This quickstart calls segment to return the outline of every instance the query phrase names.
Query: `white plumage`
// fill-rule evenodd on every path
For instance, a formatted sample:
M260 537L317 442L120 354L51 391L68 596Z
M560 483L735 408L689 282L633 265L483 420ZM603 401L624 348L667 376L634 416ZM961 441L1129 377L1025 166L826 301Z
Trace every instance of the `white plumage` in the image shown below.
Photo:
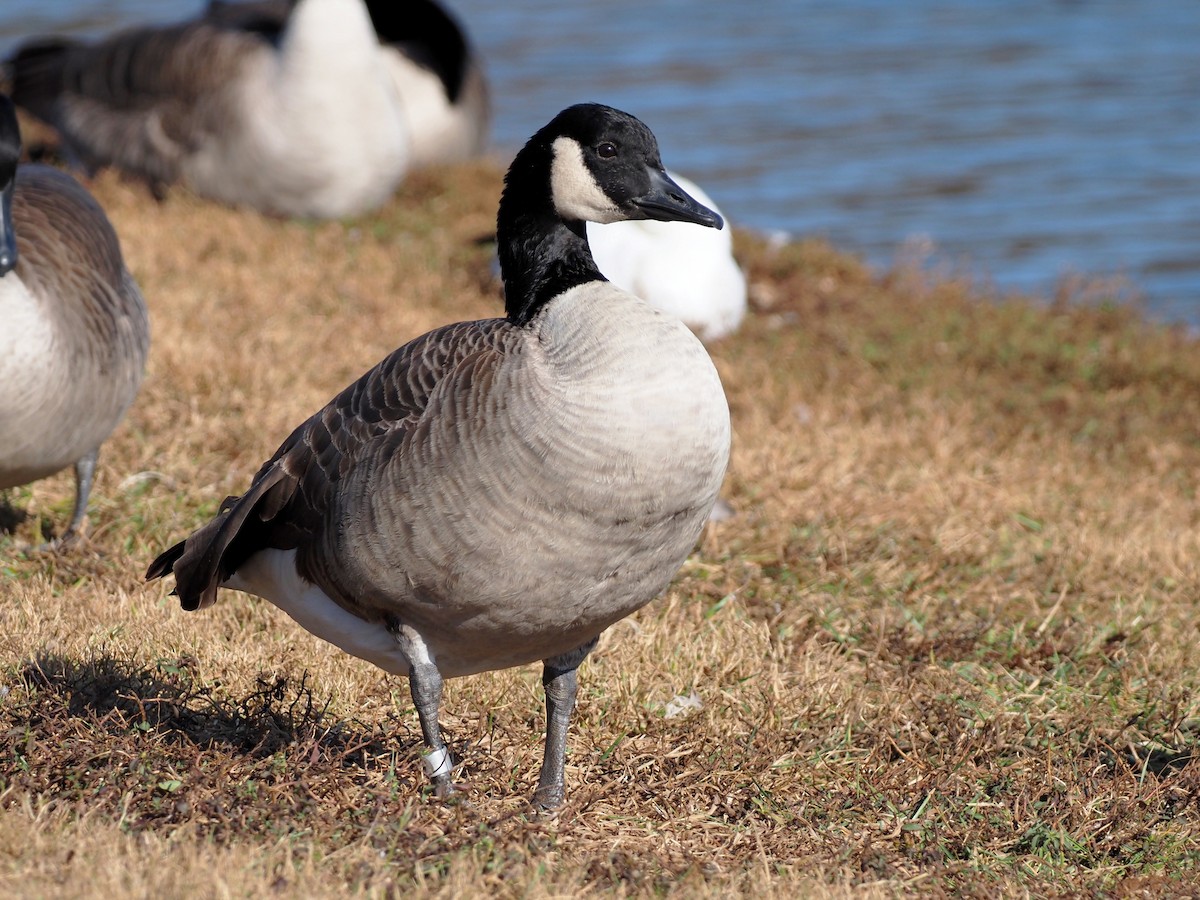
M588 241L598 268L610 281L649 302L652 306L684 321L703 341L712 341L733 333L741 323L747 307L746 278L732 254L731 229L717 230L689 223L642 220L602 224L587 222ZM710 197L695 183L673 172L672 179L699 202L720 213Z
M15 102L57 128L70 155L88 170L112 165L145 180L157 193L179 181L205 197L281 215L324 218L361 214L388 200L410 165L411 142L389 65L362 0L300 0L278 27L256 20L247 28L202 17L179 25L130 29L93 44L55 39L26 43L9 61Z

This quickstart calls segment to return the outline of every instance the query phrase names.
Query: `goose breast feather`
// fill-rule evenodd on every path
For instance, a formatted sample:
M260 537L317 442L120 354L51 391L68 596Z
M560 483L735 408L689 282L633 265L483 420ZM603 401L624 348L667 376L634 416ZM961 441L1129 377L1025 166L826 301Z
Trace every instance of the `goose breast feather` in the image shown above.
M297 571L346 610L369 622L404 621L419 630L448 676L541 660L572 649L660 594L695 543L720 486L729 444L728 414L712 362L687 327L604 282L592 282L558 299L532 331L499 319L445 326L401 347L293 432L241 497L227 499L223 515L162 557L150 577L174 569L182 604L190 610L214 602L217 588L253 554L265 548L296 549ZM625 318L617 329L597 330L597 319ZM652 372L646 361L671 360Z
M93 451L111 434L133 401L141 384L149 345L148 313L140 291L123 263L117 236L97 201L71 176L46 166L24 165L17 170L11 206L20 258L15 272L0 281L0 486L23 484L61 470Z
M338 568L320 575L323 588L344 591L338 602L361 603L359 615L370 619L397 613L421 633L445 674L463 674L539 660L572 650L660 594L692 549L722 482L729 445L729 416L714 366L698 340L678 321L599 280L563 293L528 330L503 325L493 352L464 357L453 375L431 392L428 409L412 431L397 441L389 465L363 466L338 495L347 507L316 557Z

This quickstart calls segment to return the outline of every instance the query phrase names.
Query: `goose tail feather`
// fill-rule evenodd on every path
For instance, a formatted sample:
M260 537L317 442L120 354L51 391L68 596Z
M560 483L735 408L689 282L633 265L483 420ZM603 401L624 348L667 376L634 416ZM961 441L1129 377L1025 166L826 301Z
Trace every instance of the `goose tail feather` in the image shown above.
M231 576L244 561L264 545L259 538L264 526L279 511L281 490L290 477L281 465L272 465L241 497L228 497L222 504L218 516L184 540L161 553L151 564L145 574L148 581L174 574L176 581L174 593L178 595L183 610L192 611L215 604L218 587Z

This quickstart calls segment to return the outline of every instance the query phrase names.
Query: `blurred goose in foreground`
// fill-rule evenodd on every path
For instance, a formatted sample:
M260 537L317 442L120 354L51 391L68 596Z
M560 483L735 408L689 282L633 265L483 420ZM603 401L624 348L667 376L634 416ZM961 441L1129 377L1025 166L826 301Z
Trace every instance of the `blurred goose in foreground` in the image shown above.
M451 792L451 759L437 722L443 678L542 661L548 720L545 756L533 802L548 809L563 801L565 739L576 696L576 670L604 629L661 593L695 544L717 497L729 454L730 422L720 378L702 345L684 325L603 279L589 253L583 222L643 218L720 227L721 219L677 188L663 170L654 136L638 119L609 107L587 104L567 108L530 139L509 168L496 222L507 317L446 325L415 339L384 359L293 432L240 497L227 498L216 518L159 556L146 573L151 580L173 572L182 606L190 611L213 604L220 586L255 594L279 606L309 631L395 675L407 675L426 745L425 767L441 796Z
M382 49L384 61L398 95L409 140L410 168L462 161L478 155L485 149L490 121L490 103L484 70L462 27L448 11L433 0L366 0L366 6ZM206 18L213 23L277 34L282 30L298 0L211 0Z
M158 196L177 180L206 197L275 214L306 217L342 217L370 211L388 199L408 168L409 144L400 103L363 0L299 0L280 32L199 20L171 26L134 28L93 44L58 39L38 40L23 45L7 63L15 103L57 128L70 155L90 171L110 164L146 181Z
M733 256L730 229L716 230L682 222L624 221L605 224L587 223L587 236L598 269L615 284L643 298L656 308L680 318L706 342L734 333L743 319L747 304L746 278ZM720 214L720 210L696 184L671 171L671 178L696 200Z
M149 344L149 327L145 302L124 264L116 234L98 203L71 176L41 165L18 166L20 138L15 110L9 98L0 95L0 489L29 483L74 465L77 495L70 523L56 543L72 540L85 517L99 447L120 422L140 387Z

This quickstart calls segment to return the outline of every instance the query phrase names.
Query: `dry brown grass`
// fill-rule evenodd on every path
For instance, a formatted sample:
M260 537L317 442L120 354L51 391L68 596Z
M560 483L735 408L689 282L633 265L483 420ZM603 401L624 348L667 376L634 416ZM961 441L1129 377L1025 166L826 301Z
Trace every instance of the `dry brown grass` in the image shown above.
M112 176L96 183L152 309L154 344L147 383L130 417L103 452L87 547L70 555L22 557L15 546L65 522L72 494L67 474L11 493L10 508L26 516L0 544L0 891L9 896L315 896L342 893L552 897L582 893L801 896L1188 894L1200 856L1196 625L1200 359L1195 341L1107 307L984 301L965 285L904 270L881 278L819 243L772 248L745 234L737 239L758 307L741 334L713 348L734 411L735 449L726 494L739 515L710 529L666 597L612 630L582 671L580 709L570 737L567 808L553 821L534 819L526 806L540 759L543 706L535 667L451 682L444 701L446 731L471 787L468 803L445 806L428 797L418 759L420 737L405 685L318 642L268 605L232 593L206 613L186 614L140 576L151 557L237 492L293 425L395 345L442 322L498 312L484 237L492 227L500 171L485 164L415 177L380 215L349 224L292 224L214 207L177 192L162 206ZM695 690L703 708L666 719L667 702Z

